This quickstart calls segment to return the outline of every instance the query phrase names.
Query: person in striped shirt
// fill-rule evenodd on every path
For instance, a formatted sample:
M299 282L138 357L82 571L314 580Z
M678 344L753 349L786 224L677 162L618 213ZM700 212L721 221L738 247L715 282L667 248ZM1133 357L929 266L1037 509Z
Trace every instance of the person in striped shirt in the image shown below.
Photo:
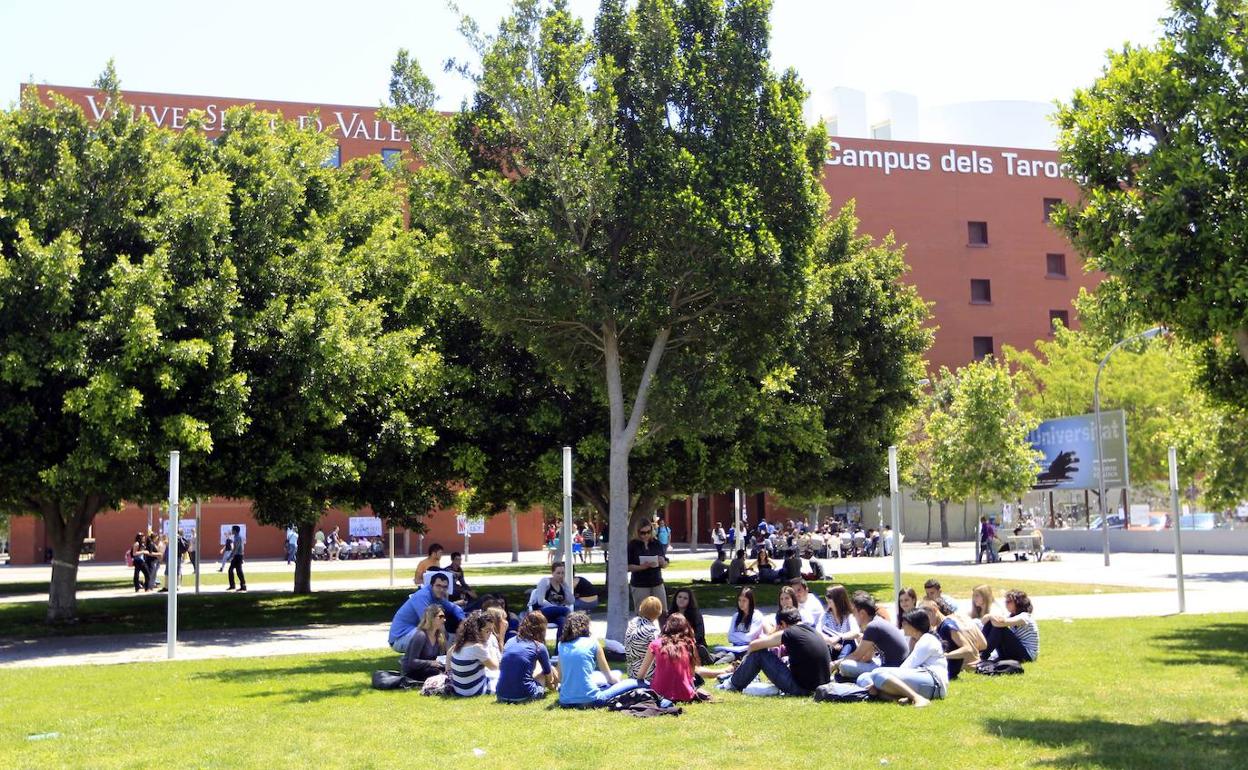
M478 610L473 612L460 624L456 641L448 654L449 661L448 672L452 689L455 695L468 697L495 693L499 667L499 656L498 647L487 644L495 628L495 619L485 611Z
M1037 660L1039 641L1038 627L1032 616L1032 603L1025 592L1018 590L1010 590L1005 595L1006 614L995 614L985 617L983 631L988 645L981 653L981 660L988 660L995 651L998 660L1015 660L1021 663Z

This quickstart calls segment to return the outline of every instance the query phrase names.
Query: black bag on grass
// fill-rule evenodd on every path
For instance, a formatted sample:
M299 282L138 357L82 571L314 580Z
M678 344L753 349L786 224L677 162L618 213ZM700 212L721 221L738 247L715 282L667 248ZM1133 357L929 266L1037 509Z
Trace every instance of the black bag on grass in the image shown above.
M813 699L818 702L848 703L865 701L870 699L869 690L852 684L831 682L817 687L813 695Z
M992 676L1024 674L1024 669L1020 662L1013 660L998 660L994 661L980 661L975 668L976 672L982 675Z
M424 682L404 676L400 671L375 670L372 675L372 688L380 690L390 690L419 688Z

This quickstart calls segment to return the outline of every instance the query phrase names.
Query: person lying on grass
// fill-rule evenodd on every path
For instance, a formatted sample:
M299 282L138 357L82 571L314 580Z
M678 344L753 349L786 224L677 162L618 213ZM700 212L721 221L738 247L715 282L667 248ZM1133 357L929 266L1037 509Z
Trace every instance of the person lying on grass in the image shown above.
M919 707L927 706L932 699L944 698L948 688L948 667L940 639L932 633L928 613L920 608L906 612L902 619L902 631L913 643L913 649L899 667L880 667L859 676L856 685L868 689L873 696Z
M714 668L701 665L693 628L681 613L675 611L667 618L660 636L651 642L640 667L641 678L650 682L650 688L660 696L676 702L689 702L698 698L694 682L694 674L706 677L713 677L730 670L726 667Z

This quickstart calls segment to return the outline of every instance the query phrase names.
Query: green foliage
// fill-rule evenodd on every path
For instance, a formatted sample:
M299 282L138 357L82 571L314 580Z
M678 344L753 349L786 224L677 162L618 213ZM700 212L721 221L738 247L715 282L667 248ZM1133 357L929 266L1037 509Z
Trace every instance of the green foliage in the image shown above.
M1018 407L1016 386L1007 368L990 358L960 368L950 387L947 407L934 409L927 423L927 432L932 443L930 466L932 494L938 500L962 500L987 496L1010 500L1018 498L1028 490L1035 478L1038 455L1025 437L1037 422ZM953 377L943 368L938 381Z
M230 230L226 183L219 174L194 174L180 163L171 136L135 115L120 101L111 65L99 82L105 90L106 114L94 125L69 101L26 90L20 108L0 113L0 447L0 510L15 514L38 513L44 517L56 556L49 619L71 619L78 549L95 514L126 499L149 500L162 497L169 449L182 450L184 468L199 463L222 442L240 434L246 423L243 406L249 394L245 379L233 373L235 340L230 313L239 298L239 277L223 247ZM184 489L203 490L202 479L191 477Z
M1241 411L1212 400L1200 385L1201 368L1196 349L1177 340L1156 340L1118 350L1106 365L1101 378L1102 408L1125 410L1132 484L1143 487L1156 497L1168 501L1168 447L1178 448L1180 486L1185 489L1192 483L1208 487L1207 502L1217 508L1231 507L1248 489L1248 479L1237 469L1248 466L1236 434L1244 419ZM1002 353L1016 373L1022 410L1042 419L1089 413L1093 408L1093 387L1098 364L1112 340L1101 334L1059 328L1052 340L1037 341L1034 352L1005 348ZM1123 318L1112 312L1112 300L1096 306L1106 320Z
M1248 89L1244 88L1248 38L1243 33L1248 7L1233 0L1174 0L1163 38L1149 47L1127 46L1111 55L1104 71L1091 87L1079 89L1058 112L1061 151L1084 195L1080 208L1063 211L1058 218L1091 266L1111 276L1106 298L1125 313L1117 316L1138 325L1163 323L1200 349L1208 391L1242 408L1248 374L1248 281L1243 244L1248 222L1248 147L1242 139L1248 129Z

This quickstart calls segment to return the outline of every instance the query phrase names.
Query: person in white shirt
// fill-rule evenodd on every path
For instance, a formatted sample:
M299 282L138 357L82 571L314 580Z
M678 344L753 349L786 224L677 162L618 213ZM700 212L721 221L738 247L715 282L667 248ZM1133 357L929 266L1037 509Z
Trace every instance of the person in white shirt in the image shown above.
M719 560L725 559L725 546L727 542L727 534L723 527L722 523L718 523L712 532L712 541L717 550Z
M761 611L756 609L754 592L752 588L744 587L739 594L737 604L739 610L732 616L727 636L729 644L716 646L713 651L720 654L722 659L729 655L735 658L744 657L751 642L772 630Z
M788 585L793 588L796 594L796 607L802 618L802 624L813 628L823 613L824 609L823 605L816 596L812 595L805 580L799 577L789 581Z
M843 658L854 650L861 632L857 619L851 608L848 593L844 586L840 584L829 586L826 591L826 607L820 616L815 626L827 643L834 659Z
M948 688L948 667L943 647L939 638L931 632L930 618L925 610L915 609L903 615L902 632L914 642L910 653L899 667L881 667L860 675L857 680L858 687L868 688L872 695L921 707L929 705L930 700L944 698Z

